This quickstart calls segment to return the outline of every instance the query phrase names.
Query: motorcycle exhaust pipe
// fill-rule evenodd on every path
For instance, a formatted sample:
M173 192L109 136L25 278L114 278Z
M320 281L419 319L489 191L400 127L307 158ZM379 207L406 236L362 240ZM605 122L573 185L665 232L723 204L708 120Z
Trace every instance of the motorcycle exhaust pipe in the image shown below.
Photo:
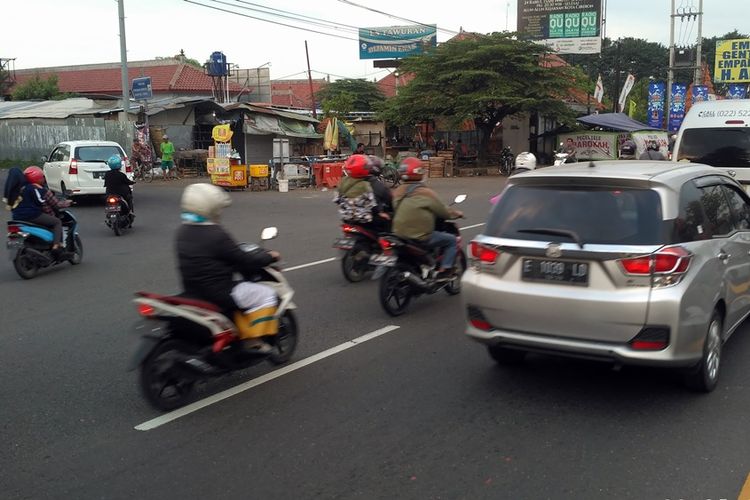
M418 276L408 271L403 274L403 278L411 285L419 289L424 291L428 291L431 289L431 285L430 285Z

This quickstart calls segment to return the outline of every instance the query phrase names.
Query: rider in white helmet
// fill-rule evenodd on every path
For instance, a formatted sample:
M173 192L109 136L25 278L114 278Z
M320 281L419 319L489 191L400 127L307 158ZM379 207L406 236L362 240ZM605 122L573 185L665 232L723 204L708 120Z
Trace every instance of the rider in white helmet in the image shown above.
M257 247L248 252L235 242L219 223L220 216L224 208L231 204L231 198L224 190L211 184L199 183L186 186L181 199L182 225L177 233L176 246L180 275L186 295L217 304L231 318L238 310L248 315L256 311L277 307L276 292L270 287L249 281L237 282L233 279L234 274L251 275L279 259L279 253ZM262 353L270 352L271 346L257 338L246 338L243 343L246 349Z

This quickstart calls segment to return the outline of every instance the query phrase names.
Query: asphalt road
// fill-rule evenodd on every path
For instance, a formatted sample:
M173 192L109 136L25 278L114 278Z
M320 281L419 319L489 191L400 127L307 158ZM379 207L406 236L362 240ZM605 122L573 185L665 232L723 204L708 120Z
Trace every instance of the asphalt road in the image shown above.
M0 496L4 498L374 498L497 499L573 498L694 499L737 498L750 472L748 424L750 377L745 367L750 351L748 326L741 327L726 347L721 385L709 396L686 392L678 376L663 370L627 368L620 371L595 363L532 355L523 367L496 367L481 346L464 338L460 298L439 294L418 299L404 317L391 319L378 306L375 282L349 284L342 278L331 242L339 234L331 192L298 189L288 193L232 193L234 205L226 211L225 224L238 240L255 241L264 226L279 226L280 237L268 245L282 252L296 296L302 338L293 363L392 325L399 328L144 432L135 428L160 416L138 394L135 374L124 369L138 339L129 332L137 314L131 300L134 291L176 292L178 288L172 242L178 219L178 199L185 182L137 185L135 230L119 238L103 225L103 208L93 201L75 207L85 251L83 263L76 267L65 265L27 281L19 279L8 260L0 266L0 444ZM471 178L432 181L445 200L463 192L469 194L462 227L484 223L489 197L502 187L501 178ZM274 371L270 365L260 365L201 387L197 401ZM482 230L478 227L463 231L468 239Z

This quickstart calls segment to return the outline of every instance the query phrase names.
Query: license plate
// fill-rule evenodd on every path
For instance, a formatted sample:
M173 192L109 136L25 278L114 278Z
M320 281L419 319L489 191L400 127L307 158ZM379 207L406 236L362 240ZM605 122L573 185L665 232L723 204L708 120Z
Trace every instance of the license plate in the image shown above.
M522 280L527 281L564 284L569 285L584 286L588 286L589 263L583 262L541 259L522 259Z
M369 260L369 264L373 265L378 266L392 267L396 265L398 259L397 256L393 256L381 254L376 254L371 256Z
M120 206L118 205L109 205L105 206L105 212L110 213L115 213L120 212Z
M338 248L344 250L348 250L354 248L354 240L351 238L340 238L335 240L333 244L333 248Z
M104 176L106 172L93 172L93 178L96 179L104 178Z

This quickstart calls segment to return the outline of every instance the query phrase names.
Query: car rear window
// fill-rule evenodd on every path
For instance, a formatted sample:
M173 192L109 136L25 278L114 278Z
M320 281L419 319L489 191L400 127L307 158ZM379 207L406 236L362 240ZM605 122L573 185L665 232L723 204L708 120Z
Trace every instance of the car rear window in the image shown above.
M117 146L83 146L81 147L77 147L75 151L75 158L80 161L101 162L106 162L112 155L124 156L122 150Z
M677 160L688 160L692 162L701 163L717 167L732 167L737 168L750 167L750 128L700 128L684 130L679 148Z
M665 224L662 218L660 198L656 191L645 189L574 186L534 186L514 185L505 191L491 213L484 234L497 237L541 241L573 241L573 238L561 235L535 234L534 230L573 231L584 244L611 244L648 245L665 243Z

